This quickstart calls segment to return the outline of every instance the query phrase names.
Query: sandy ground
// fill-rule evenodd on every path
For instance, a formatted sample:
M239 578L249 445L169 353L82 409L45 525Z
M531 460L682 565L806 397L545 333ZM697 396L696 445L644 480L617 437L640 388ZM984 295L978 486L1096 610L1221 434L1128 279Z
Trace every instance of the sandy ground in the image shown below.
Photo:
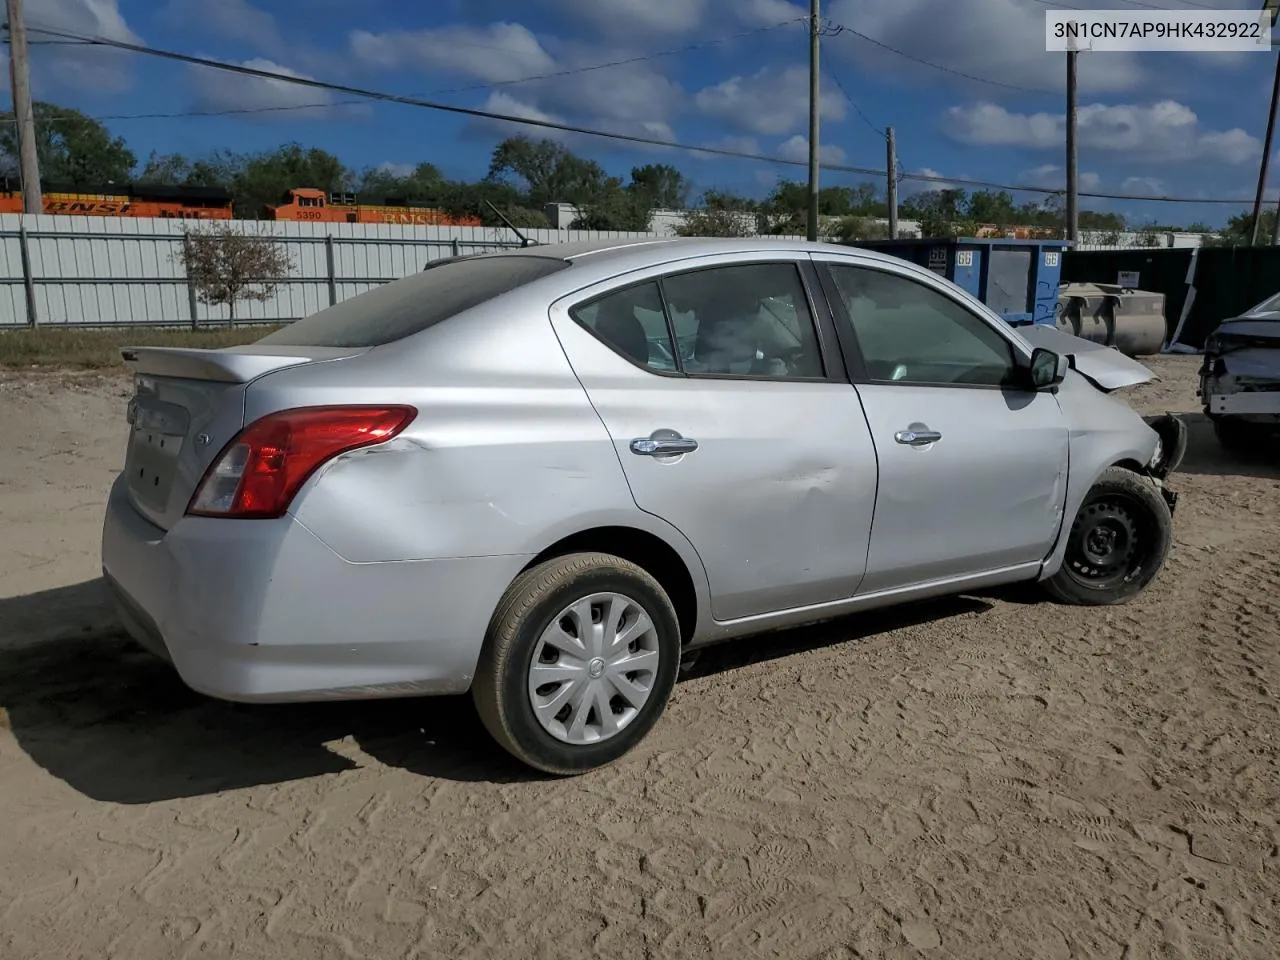
M678 690L662 723L636 753L612 769L567 782L533 779L488 743L466 701L267 708L238 707L202 699L118 634L96 581L99 511L123 447L124 382L106 379L10 377L0 383L0 958L122 958L699 957L1215 958L1273 958L1280 955L1280 646L1280 464L1230 461L1197 415L1182 476L1175 551L1159 582L1139 603L1112 610L1062 609L1023 591L954 600L750 641L707 654ZM1130 397L1144 412L1195 411L1193 357L1154 360L1163 379Z

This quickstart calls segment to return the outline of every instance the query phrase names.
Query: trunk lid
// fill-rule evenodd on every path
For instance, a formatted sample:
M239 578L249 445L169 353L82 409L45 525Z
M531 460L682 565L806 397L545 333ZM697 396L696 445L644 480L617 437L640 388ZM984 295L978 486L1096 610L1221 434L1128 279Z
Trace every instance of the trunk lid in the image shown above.
M244 401L248 384L272 373L305 364L346 358L365 351L355 348L275 347L252 345L215 350L160 347L124 347L120 353L134 374L134 391L128 405L129 436L124 467L129 498L136 512L166 531L183 515L196 486L211 462L244 425Z

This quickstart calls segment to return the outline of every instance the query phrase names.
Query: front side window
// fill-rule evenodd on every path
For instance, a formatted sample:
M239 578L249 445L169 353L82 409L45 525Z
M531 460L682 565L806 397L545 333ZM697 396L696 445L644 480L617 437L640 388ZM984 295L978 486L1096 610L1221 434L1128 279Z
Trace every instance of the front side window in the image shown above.
M1014 382L1016 368L1012 344L978 316L950 298L915 280L869 268L831 264L829 269L850 322L870 380L938 385L976 385L999 386Z
M780 379L821 379L824 373L818 338L798 269L792 263L765 263L717 267L664 277L662 288L680 349L682 370L689 375L741 376Z

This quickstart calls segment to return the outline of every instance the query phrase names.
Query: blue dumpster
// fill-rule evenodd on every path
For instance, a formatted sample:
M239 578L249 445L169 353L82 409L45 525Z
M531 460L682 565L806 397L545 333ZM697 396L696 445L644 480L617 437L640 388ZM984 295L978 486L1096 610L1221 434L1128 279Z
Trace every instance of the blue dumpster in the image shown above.
M982 301L1012 325L1035 324L1055 325L1063 253L1070 248L1069 242L1060 240L1025 240L966 238L955 238L858 241L849 245L893 255L928 268L956 284Z

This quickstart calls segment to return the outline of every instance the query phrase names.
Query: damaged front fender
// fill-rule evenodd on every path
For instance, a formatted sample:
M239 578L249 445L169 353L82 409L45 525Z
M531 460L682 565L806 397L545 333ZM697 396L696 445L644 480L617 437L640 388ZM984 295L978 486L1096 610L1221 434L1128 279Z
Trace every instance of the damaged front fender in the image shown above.
M1151 462L1147 465L1146 472L1155 479L1163 480L1179 468L1187 451L1188 443L1188 430L1184 420L1171 413L1166 414L1147 420L1148 424L1156 433L1160 441L1156 453Z
M1111 347L1080 338L1048 325L1034 324L1016 328L1017 332L1033 347L1043 347L1068 358L1073 368L1099 389L1108 392L1149 382L1155 379L1155 374L1146 366Z

